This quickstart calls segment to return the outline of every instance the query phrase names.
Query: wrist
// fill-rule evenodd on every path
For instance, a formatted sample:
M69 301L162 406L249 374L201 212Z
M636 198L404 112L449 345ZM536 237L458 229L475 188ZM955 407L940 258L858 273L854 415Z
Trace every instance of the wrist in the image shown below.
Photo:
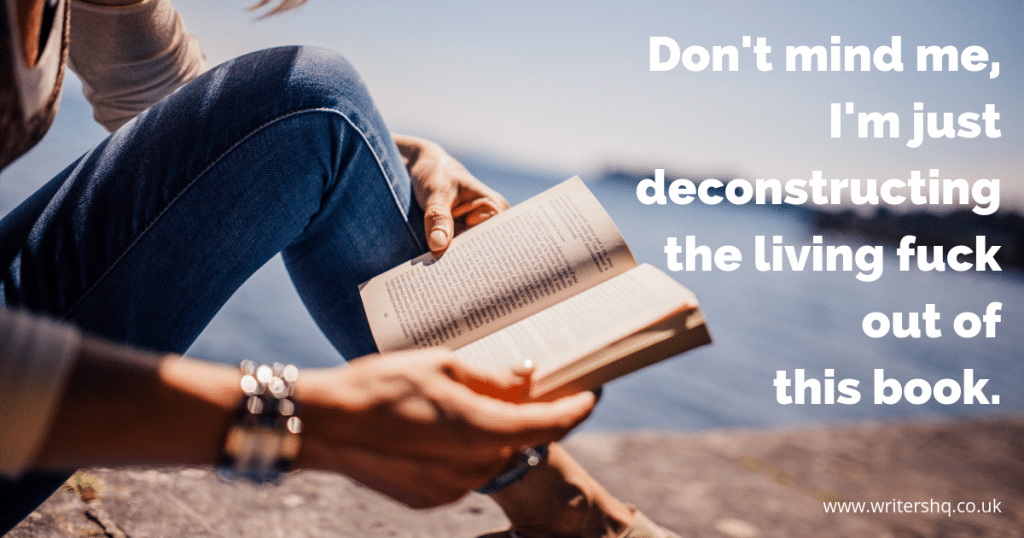
M477 488L476 492L483 494L494 494L510 486L521 479L534 468L542 464L547 455L549 448L549 444L543 444L536 447L524 447L512 458L511 465L504 471L482 486Z
M294 464L296 468L323 470L334 470L338 469L337 454L338 441L351 433L353 425L348 419L354 415L354 405L346 398L352 396L351 392L345 389L350 385L347 380L350 368L346 367L304 370L295 384L295 394L303 404L303 440Z
M299 371L295 366L279 363L260 365L250 360L243 360L240 365L241 374L239 384L243 393L230 424L225 431L223 445L218 462L218 473L225 478L241 478L260 483L267 482L278 482L283 473L291 469L301 445L300 434L302 430L301 408L296 395L294 382L298 379Z
M242 393L238 380L237 369L229 366L196 360L185 357L172 357L161 362L159 372L162 383L162 400L168 413L178 413L181 418L170 420L170 424L179 423L184 430L189 432L181 451L186 460L181 463L204 465L217 463L222 447L224 434L233 417Z

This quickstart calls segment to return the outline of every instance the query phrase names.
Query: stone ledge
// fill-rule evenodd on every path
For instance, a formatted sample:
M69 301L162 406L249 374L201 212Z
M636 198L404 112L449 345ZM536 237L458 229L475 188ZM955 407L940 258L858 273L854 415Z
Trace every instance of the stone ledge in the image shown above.
M566 442L567 449L610 490L682 536L772 537L861 536L915 537L920 536L1021 536L1024 528L1024 418L1009 418L978 421L870 424L818 429L719 431L693 435L644 433L579 435ZM285 537L355 536L371 538L475 536L507 525L507 521L492 501L474 494L451 506L425 511L410 510L341 476L317 472L293 473L278 486L263 487L218 481L209 469L169 468L163 469L87 470L73 489L61 490L9 534L7 538L88 536L167 537L248 536ZM898 513L854 514L825 513L822 502L835 500L927 502L933 499L939 502L975 502L979 507L998 501L999 514Z

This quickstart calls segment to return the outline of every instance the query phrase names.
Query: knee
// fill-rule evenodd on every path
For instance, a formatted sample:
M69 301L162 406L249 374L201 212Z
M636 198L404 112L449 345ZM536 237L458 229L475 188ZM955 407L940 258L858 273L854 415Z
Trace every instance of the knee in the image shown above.
M218 66L184 89L182 100L202 105L204 114L209 117L250 118L254 121L266 121L304 110L336 110L347 116L372 117L376 112L368 91L355 69L341 54L327 49L308 47L282 47L258 51L236 58Z
M265 52L277 59L279 67L284 69L270 76L280 77L280 89L286 93L287 100L295 109L335 109L345 113L373 110L374 106L368 90L356 70L340 53L327 49L311 47L289 47L282 49L272 49Z

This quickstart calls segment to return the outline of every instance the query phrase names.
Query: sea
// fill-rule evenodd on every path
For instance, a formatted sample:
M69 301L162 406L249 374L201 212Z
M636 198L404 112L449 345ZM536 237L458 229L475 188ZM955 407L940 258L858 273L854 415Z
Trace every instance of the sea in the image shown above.
M886 245L882 275L872 283L856 279L857 271L799 271L761 271L754 265L755 237L764 236L768 245L779 235L782 245L811 246L815 235L822 236L822 245L874 246L872 239L815 230L803 213L753 206L688 204L643 205L636 199L635 184L583 178L619 227L638 262L648 262L666 271L697 294L714 339L711 345L674 357L608 384L594 413L580 429L594 431L648 430L686 432L723 428L831 427L863 421L928 420L953 417L984 418L1018 414L1024 409L1024 276L1018 270L945 272L900 271L894 245ZM275 257L236 292L189 350L193 356L233 363L241 358L292 362L306 367L331 366L342 360L309 317L291 284L280 257ZM104 131L88 120L88 106L71 89L54 128L40 146L0 174L0 215L5 214L46 180L99 140ZM567 178L467 154L461 157L471 171L515 204ZM973 374L971 395L980 390L991 403L939 403L934 397L923 403L875 403L875 374L881 369L885 379L913 386L915 395L943 380L943 395L952 398L952 382L963 388L967 369ZM713 251L728 244L736 247L744 258L736 270L669 271L665 245L671 236L682 246L687 235ZM890 319L899 311L904 321L931 303L939 314L940 337L929 337L923 324L921 337L868 337L861 326L866 315L879 311ZM799 370L822 383L821 403L811 403L811 390L805 390L805 403L782 404L774 381L781 371L791 381ZM991 303L1002 303L993 338L983 330L972 338L961 337L954 331L954 319L966 311L982 317ZM837 388L843 380L856 380L860 401L852 404L826 400L829 378Z

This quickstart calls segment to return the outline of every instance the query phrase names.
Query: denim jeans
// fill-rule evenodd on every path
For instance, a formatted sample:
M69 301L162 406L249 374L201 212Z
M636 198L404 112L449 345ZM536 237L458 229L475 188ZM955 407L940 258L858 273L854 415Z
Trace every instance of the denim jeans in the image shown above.
M324 333L344 357L351 358L376 351L358 294L358 284L426 250L422 213L413 200L410 181L394 143L357 74L340 55L316 48L278 48L244 56L212 69L135 118L71 165L0 222L0 304L38 312L70 322L91 334L160 351L183 353L234 291L278 251L304 303ZM7 531L65 481L65 474L28 474L17 482L0 480L0 533Z

